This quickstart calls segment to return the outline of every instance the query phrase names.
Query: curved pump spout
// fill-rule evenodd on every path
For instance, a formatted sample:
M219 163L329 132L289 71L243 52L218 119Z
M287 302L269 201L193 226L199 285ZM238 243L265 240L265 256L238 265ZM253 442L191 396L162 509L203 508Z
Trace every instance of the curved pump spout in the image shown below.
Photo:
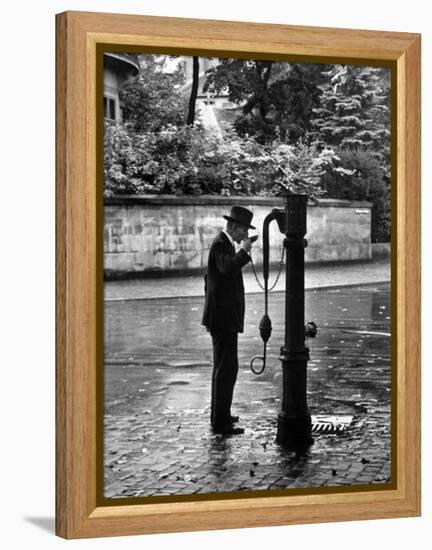
M264 343L263 354L262 356L258 355L253 357L250 363L250 368L253 373L258 375L264 372L266 365L266 353L267 343L270 338L272 330L271 318L268 315L268 290L269 268L269 226L271 222L276 219L278 222L279 228L283 233L283 221L284 211L277 209L273 209L270 214L267 215L263 223L263 272L264 282L265 304L265 313L260 322L259 329L261 337ZM259 370L255 369L254 364L258 360L262 362L262 366Z

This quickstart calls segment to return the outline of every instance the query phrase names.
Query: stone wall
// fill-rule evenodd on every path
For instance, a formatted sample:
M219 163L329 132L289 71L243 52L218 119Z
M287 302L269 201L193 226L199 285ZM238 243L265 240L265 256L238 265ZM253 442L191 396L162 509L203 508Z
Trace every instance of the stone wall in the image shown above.
M206 266L209 247L217 232L224 227L225 221L222 216L228 214L233 204L239 204L254 211L253 223L260 237L253 247L253 259L258 266L262 260L262 226L265 216L274 208L283 208L283 199L255 197L222 197L200 196L196 197L148 196L144 197L118 197L105 199L104 218L104 270L106 278L112 278L181 272L202 271ZM371 204L366 202L355 202L327 199L320 199L315 206L308 206L306 262L322 262L372 259L371 237ZM281 254L283 235L278 231L276 221L270 224L270 263L278 263Z

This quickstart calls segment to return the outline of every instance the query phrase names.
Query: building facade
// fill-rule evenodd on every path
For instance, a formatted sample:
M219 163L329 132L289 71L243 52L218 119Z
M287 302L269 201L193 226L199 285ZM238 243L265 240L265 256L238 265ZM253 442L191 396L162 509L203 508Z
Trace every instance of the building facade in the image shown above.
M124 53L108 52L104 52L104 118L109 120L118 122L122 120L122 111L119 98L119 90L121 86L128 78L137 74L139 70L139 63L134 57Z

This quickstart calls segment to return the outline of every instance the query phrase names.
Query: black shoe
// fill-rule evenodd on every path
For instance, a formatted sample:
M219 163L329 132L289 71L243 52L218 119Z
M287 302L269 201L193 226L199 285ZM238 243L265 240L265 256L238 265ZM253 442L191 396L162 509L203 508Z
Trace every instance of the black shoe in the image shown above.
M231 416L230 418L230 422L233 423L237 423L239 420L239 416Z
M231 423L219 428L214 426L213 430L213 433L223 435L239 435L244 433L244 428L236 427L234 427L232 423Z

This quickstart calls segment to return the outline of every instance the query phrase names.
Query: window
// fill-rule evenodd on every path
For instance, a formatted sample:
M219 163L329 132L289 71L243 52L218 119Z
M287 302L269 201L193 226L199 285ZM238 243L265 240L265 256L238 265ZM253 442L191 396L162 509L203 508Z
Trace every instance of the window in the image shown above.
M116 119L116 104L115 99L107 96L104 96L104 117L107 119L115 121Z

